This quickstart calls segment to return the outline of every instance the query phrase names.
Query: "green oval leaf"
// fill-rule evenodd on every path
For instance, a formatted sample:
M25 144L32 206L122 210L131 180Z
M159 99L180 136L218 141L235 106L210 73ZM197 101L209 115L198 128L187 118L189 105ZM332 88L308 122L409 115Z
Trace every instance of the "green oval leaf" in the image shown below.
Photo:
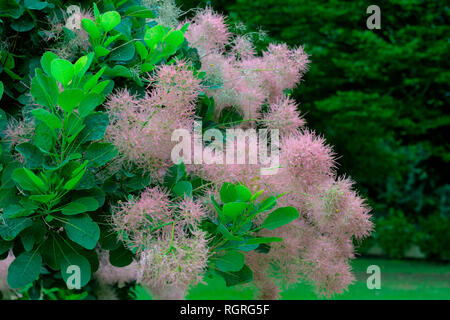
M258 206L258 211L261 212L267 211L272 209L276 206L277 202L277 198L273 196L269 196L269 197L262 201Z
M104 96L97 93L89 93L89 94L85 96L83 100L81 102L78 108L79 114L82 118L86 117L89 114L93 111L94 111L96 107L102 104L104 100Z
M22 189L29 191L34 191L38 192L39 190L38 188L33 182L27 173L26 174L25 168L18 168L13 171L11 178L12 177L13 181L17 183Z
M135 46L133 42L129 42L127 43L121 44L114 48L111 53L109 59L113 61L128 61L132 59L134 57L135 53Z
M41 151L47 152L51 152L53 148L55 145L56 140L56 136L53 130L47 125L44 122L38 123L35 128L35 136L33 137L33 141L34 145L38 147Z
M108 55L110 52L111 51L107 49L100 45L98 45L94 47L94 50L97 57L102 57Z
M87 249L90 250L94 249L99 239L100 235L100 230L97 224L88 216L88 215L84 214L80 216L71 216L66 219L64 228L68 237L73 241L77 243Z
M8 283L11 288L16 289L21 288L34 281L39 277L40 272L42 263L42 259L41 255L37 252L25 252L16 257L9 267L7 279Z
M17 204L10 204L3 208L3 217L7 219L11 219L23 217L27 216L33 213L33 211L25 208Z
M24 171L37 187L43 191L47 191L48 189L48 187L41 178L40 178L30 170L26 168L24 168Z
M169 56L175 54L176 52L181 46L184 41L184 37L183 33L179 30L175 30L168 34L168 35L165 40L165 46L163 52L164 54Z
M69 61L62 59L54 59L51 63L51 73L54 78L58 81L65 87L70 83L74 75L74 66Z
M247 207L247 204L242 202L228 202L230 203L225 203L223 207L223 215L231 219L234 219L243 213Z
M128 7L125 12L125 15L128 16L132 16L142 18L154 18L155 16L152 10L149 9L144 6L134 5L129 7Z
M266 228L270 230L273 230L280 227L285 225L298 218L299 217L299 213L297 209L293 207L282 207L275 210L271 213L269 215L266 219L261 226L261 227Z
M44 71L47 75L51 75L51 62L54 60L59 58L55 53L48 51L42 55L40 62L41 62L41 65Z
M43 122L49 127L52 129L61 129L62 127L62 123L57 116L53 114L42 108L38 108L40 109L36 109L32 110L32 113L35 118Z
M83 18L81 22L81 24L83 28L89 35L93 40L99 39L101 36L101 34L96 25L93 21L87 18Z
M109 143L92 143L87 149L85 153L85 159L89 161L88 166L93 167L99 167L107 163L117 156L119 150L115 146Z
M223 224L219 224L217 228L217 231L221 233L225 238L225 239L230 240L240 241L244 240L243 238L235 236L231 233L230 232Z
M236 272L225 272L217 271L224 279L226 283L226 286L229 287L250 282L253 281L253 271L246 265L244 265L241 270L240 270Z
M29 199L35 201L46 204L47 203L48 203L55 198L57 194L55 193L50 193L52 194L40 195L33 195L29 197Z
M144 36L144 40L147 46L152 50L154 50L157 46L157 45L161 43L166 32L164 26L160 25L156 25L148 30L147 31Z
M36 103L44 106L50 108L54 108L56 105L56 101L59 94L59 90L58 85L55 79L48 76L44 75L41 69L37 68L35 70L35 76L31 82L30 92Z
M236 187L236 191L238 199L245 202L249 201L252 195L249 189L246 187L242 185L237 185Z
M220 197L222 202L224 203L233 202L237 200L237 196L236 187L233 183L224 182L220 190Z
M121 18L119 13L115 11L108 11L101 15L101 24L103 28L106 32L109 32L121 22Z
M83 90L79 89L66 89L60 93L57 100L58 105L65 111L69 113L71 112L78 106L85 96Z
M77 75L84 69L87 64L88 60L88 56L84 55L85 56L82 56L75 62L74 67L74 74Z
M242 269L245 263L245 256L241 252L235 251L226 251L224 255L218 257L216 261L216 267L220 270L224 272L226 272L230 271L234 272L238 271Z
M81 131L80 136L82 143L88 142L89 141L98 140L103 138L107 127L109 122L109 118L107 114L101 112L97 112L89 115L84 118L84 122L85 128Z
M15 239L15 238L20 232L29 227L32 225L32 220L29 218L17 218L13 219L3 219L3 221L0 220L0 236L3 240L8 241Z
M173 188L173 190L176 195L183 198L184 196L185 195L189 197L191 197L193 188L191 183L187 181L179 181Z
M80 171L75 175L70 180L66 182L63 188L64 189L69 191L75 188L78 184L86 172L85 165L83 165L76 169L76 170L80 169Z
M61 210L62 214L67 215L74 215L86 212L93 211L97 210L100 206L98 201L95 198L91 197L85 197L74 200L67 205Z
M32 10L41 10L49 6L49 3L45 2L46 1L30 0L25 0L24 3L25 7Z
M123 267L127 266L132 263L134 255L133 253L122 245L120 247L116 249L109 252L109 260L112 265L118 267Z
M39 168L43 165L44 161L44 155L37 147L30 143L26 142L18 145L14 148L20 153L21 153L25 160L26 164L28 168L33 169Z
M65 215L74 215L86 212L87 210L86 206L84 204L75 202L71 202L61 210L61 213Z

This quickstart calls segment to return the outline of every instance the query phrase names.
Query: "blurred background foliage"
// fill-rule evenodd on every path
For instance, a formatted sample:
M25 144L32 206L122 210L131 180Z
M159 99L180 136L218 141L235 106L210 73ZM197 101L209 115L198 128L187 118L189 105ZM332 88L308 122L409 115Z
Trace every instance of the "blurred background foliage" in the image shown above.
M430 0L357 1L285 0L178 0L183 10L210 5L218 11L228 15L230 23L241 30L244 24L249 32L267 31L267 36L256 44L258 50L262 50L269 42L286 42L292 46L304 45L306 52L310 54L310 69L304 77L304 81L293 93L309 126L324 135L339 155L339 171L350 175L356 182L361 193L369 199L376 220L376 234L359 248L362 254L375 243L390 257L401 258L411 245L417 245L428 259L450 259L450 253L450 164L450 145L448 134L450 121L449 104L449 5L444 1ZM366 28L367 6L377 4L381 10L381 30L370 30Z

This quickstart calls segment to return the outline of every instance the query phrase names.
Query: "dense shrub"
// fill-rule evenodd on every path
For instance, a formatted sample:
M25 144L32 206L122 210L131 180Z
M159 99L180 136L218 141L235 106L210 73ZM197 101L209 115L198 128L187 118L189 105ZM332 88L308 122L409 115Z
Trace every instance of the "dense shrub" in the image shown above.
M104 1L98 6L79 8L45 25L52 30L39 30L42 26L25 23L32 10L49 9L41 13L48 15L61 3L26 1L22 3L12 0L1 10L2 23L25 24L27 28L14 31L27 32L36 29L38 35L59 38L36 59L29 84L18 97L12 88L19 79L5 80L7 97L1 100L0 203L0 290L9 298L120 298L121 288L138 283L150 289L154 297L179 299L205 276L214 273L223 277L229 286L252 282L258 287L260 298L277 299L280 287L304 280L313 284L319 294L330 296L343 291L354 280L349 262L354 256L353 241L367 237L372 231L370 209L354 189L352 180L336 173L336 155L324 138L307 128L290 93L302 79L309 62L303 47L290 48L285 44L269 44L258 56L250 34L235 34L229 29L224 17L210 8L196 12L192 18L181 22L174 1ZM237 149L238 160L244 152L244 163L229 162L228 155L242 142L235 139L244 128L250 132L273 130L269 138L243 141L243 149ZM246 161L246 153L255 148L270 149L271 163ZM9 77L13 66L9 57L3 65ZM180 132L189 137L182 143L173 138ZM204 128L198 128L198 120L204 120ZM204 133L203 140L199 141L195 135ZM62 289L54 295L52 287ZM82 290L73 293L65 288ZM276 174L261 174L268 170ZM202 157L198 163L198 149Z
M417 226L416 231L428 232L427 239L435 239L434 234L440 233L440 227L433 231L427 221L428 217L439 216L447 222L449 218L449 203L448 184L450 152L445 132L449 130L450 118L447 111L449 75L448 6L442 1L417 1L413 0L383 1L375 3L381 8L381 30L368 30L366 26L366 8L373 3L361 1L235 0L231 1L214 1L215 6L228 13L234 23L244 22L253 33L261 28L268 31L269 41L276 40L286 42L291 45L304 45L312 61L310 70L304 77L307 86L299 86L292 94L301 104L301 109L309 126L323 133L341 156L339 170L350 174L369 198L376 217L385 216L391 208L403 211L408 220ZM209 1L179 1L184 6L204 4ZM429 251L425 242L421 242L425 253ZM432 247L441 246L438 240Z

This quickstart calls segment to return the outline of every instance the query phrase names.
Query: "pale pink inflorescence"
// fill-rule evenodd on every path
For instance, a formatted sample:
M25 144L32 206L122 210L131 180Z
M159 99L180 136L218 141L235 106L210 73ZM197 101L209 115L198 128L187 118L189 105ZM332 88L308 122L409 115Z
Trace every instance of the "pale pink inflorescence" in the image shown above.
M35 129L33 121L19 120L12 119L8 123L4 131L4 137L3 139L9 147L13 149L17 145L22 143L31 141L35 133Z
M173 215L168 193L164 190L158 187L145 189L137 199L131 199L124 203L119 204L112 217L114 226L122 239L130 248L142 251L148 243L162 235L167 228L167 226L160 228L157 227L173 220ZM154 229L153 233L150 231Z
M8 148L12 151L18 145L22 143L28 142L32 140L35 134L35 129L33 121L11 119L8 123L3 133L4 135L3 140ZM23 155L17 152L14 152L13 155L16 160L22 163L26 163Z
M259 82L268 96L269 101L273 102L282 96L284 90L294 88L301 79L302 75L307 69L307 65L309 62L308 56L304 51L302 46L295 49L291 49L285 44L270 44L266 51L264 51L262 57L255 57L252 59L241 61L241 68L244 70L250 70L254 73L256 73L256 77Z
M83 19L88 19L94 22L94 17L92 11L80 8L82 9L72 11L72 15L64 15L65 27L74 32L77 38L76 45L83 46L85 50L90 45L88 41L89 35L87 31L82 27L82 23Z
M216 118L222 110L228 107L237 107L246 120L258 118L261 107L264 102L273 103L282 97L284 90L293 88L300 80L302 75L307 70L308 56L301 47L294 49L289 49L286 44L276 45L272 44L264 51L262 56L256 56L254 48L248 36L244 35L235 36L231 34L224 18L210 9L201 11L190 21L190 25L186 33L186 37L191 45L199 50L202 66L202 71L206 72L207 86L206 93L214 98L216 107ZM230 53L225 50L227 45L231 46Z
M86 51L90 46L89 35L83 28L81 23L83 19L88 19L93 21L94 17L91 10L86 10L76 6L68 12L63 11L62 14L63 21L56 15L47 17L49 28L50 29L42 31L43 35L45 41L52 41L57 40L56 44L53 44L49 50L57 54L60 58L67 59L72 61L76 59L79 50ZM66 29L70 30L74 35L67 42L65 35L64 35Z
M354 190L351 180L337 177L335 169L335 154L322 137L307 129L294 100L286 95L286 91L295 87L307 69L308 57L302 47L291 49L284 44L270 45L261 56L256 56L249 38L233 36L229 31L224 18L210 9L198 12L190 22L186 35L190 45L198 49L205 77L202 85L193 75L185 62L159 68L152 80L152 88L143 100L122 91L110 97L107 108L111 115L112 123L107 133L108 139L118 146L124 162L133 163L151 173L154 178L161 179L167 167L173 164L170 159L173 143L169 140L174 129L181 128L192 130L196 98L201 91L214 98L216 121L225 108L235 108L243 115L244 123L241 127L254 128L258 122L265 128L280 130L280 167L276 175L260 175L260 164L212 164L213 155L206 155L202 164L186 165L187 172L213 182L205 197L195 201L188 198L175 202L171 201L166 191L158 188L147 189L138 198L118 206L113 221L118 231L127 233L126 244L140 252L140 281L152 289L156 295L179 298L189 285L200 281L201 273L205 270L209 252L205 234L199 230L198 223L203 217L215 215L210 199L211 194L218 200L217 192L223 182L238 182L246 185L253 191L264 190L264 196L285 194L278 200L278 206L294 206L300 213L300 218L287 225L272 231L266 230L260 232L261 236L283 237L283 242L275 243L267 254L255 252L246 253L246 262L254 272L254 281L260 293L259 298L274 299L279 297L279 289L282 284L288 285L302 280L312 283L320 294L329 295L343 291L353 280L349 260L354 258L354 239L361 239L370 234L372 227L370 211L364 201ZM261 214L259 223L265 218Z
M205 54L214 51L220 52L225 50L225 46L229 43L231 36L223 16L215 12L210 8L199 11L194 18L190 21L190 25L185 35L190 45L199 49L201 54Z
M154 11L157 11L158 13L155 18L148 18L147 21L155 21L157 24L168 27L174 27L177 25L179 16L183 13L177 5L175 0L143 0L142 5Z
M334 160L334 155L331 148L326 145L324 139L309 131L298 131L288 136L283 138L281 143L282 145L280 156L281 163L294 181L291 183L297 183L303 186L313 186L325 179L333 176Z
M249 139L245 139L244 144L240 146L234 136L230 134L226 138L222 148L218 146L214 153L205 146L203 149L202 163L186 165L186 169L189 174L202 177L204 180L213 181L216 186L218 187L225 182L237 183L238 182L250 187L255 184L255 181L259 179L260 169L260 165L256 161L252 162L248 156L251 151L258 150L258 142L254 143ZM234 159L235 163L227 163L227 146L228 144L233 146L234 152ZM238 156L242 156L244 160L243 163L238 163ZM238 128L238 130L244 131Z
M280 206L293 206L299 210L300 218L288 225L271 231L266 230L261 235L283 237L283 242L273 244L270 252L266 255L254 252L249 255L249 264L253 267L257 278L263 278L259 284L261 297L278 297L271 282L288 285L303 280L311 283L315 286L318 293L329 296L335 293L341 293L353 280L349 260L354 258L354 250L353 239L361 239L369 235L372 229L368 207L353 189L351 180L344 178L337 178L334 169L334 157L331 148L325 145L324 140L309 131L300 131L281 140L281 167L277 175L271 176L262 176L257 180L256 187L267 191L265 195L287 193L277 200Z
M302 47L290 49L284 44L271 44L261 56L254 56L249 39L236 37L231 41L225 25L215 29L226 37L215 37L223 40L222 45L207 41L208 37L201 39L200 35L207 31L199 31L211 17L199 14L191 21L194 32L187 32L191 44L201 51L202 68L212 87L206 90L207 94L213 96L216 103L216 116L225 108L233 106L241 112L245 120L260 120L264 126L270 129L279 129L281 137L280 150L281 167L276 175L261 176L257 166L229 164L203 165L196 168L195 173L206 179L214 181L219 185L224 181L239 182L248 186L253 190L265 190L266 195L288 193L279 199L279 206L293 206L299 210L301 217L289 225L272 231L264 231L261 235L282 237L285 241L273 244L269 254L253 252L247 254L246 261L255 272L255 282L260 291L260 298L274 299L278 297L279 283L289 284L303 280L313 283L319 293L327 295L340 292L350 284L353 278L350 271L349 260L354 257L353 238L360 239L370 234L372 227L368 207L352 188L352 182L347 179L336 178L335 169L335 155L323 138L304 128L305 123L297 110L297 104L285 94L285 90L296 87L307 68L308 58ZM233 43L231 53L225 52L223 48ZM268 104L267 112L261 109L264 103ZM225 21L217 19L215 23L220 24Z
M201 90L200 80L195 78L187 63L180 61L174 65L166 65L159 67L154 77L150 79L153 86L143 99L137 98L126 90L118 91L114 94L109 96L106 106L111 118L111 122L106 133L106 138L117 146L122 159L125 164L134 164L148 172L156 180L162 179L167 168L173 164L171 158L171 151L176 142L170 141L173 131L180 128L192 130L195 117L195 102Z
M189 286L198 284L201 281L207 266L209 251L205 232L198 230L194 230L190 236L182 232L176 232L172 238L167 234L159 238L149 246L141 255L139 263L140 270L139 277L139 282L148 287L154 295L161 299L183 299L187 292Z
M263 124L266 128L271 129L278 129L281 135L286 136L293 134L297 132L299 128L303 127L305 123L304 119L300 117L300 114L297 108L298 106L292 98L288 97L282 97L275 102L269 105L269 109L268 112L263 114Z
M182 217L183 217L187 224L192 225L197 225L204 219L208 216L208 211L206 207L199 201L194 200L192 197L185 196L181 201L177 203L177 207L176 212Z
M207 211L200 201L185 197L178 201L171 201L167 192L157 186L144 191L139 198L122 204L117 208L113 215L113 224L126 245L138 253L137 271L137 282L151 289L151 293L161 298L177 299L185 296L188 286L197 284L201 280L207 265L208 257L208 250L206 234L198 228L199 224L207 216Z
M245 60L253 57L256 55L256 51L254 46L249 36L245 35L238 35L233 39L232 44L231 51L234 56L236 60Z

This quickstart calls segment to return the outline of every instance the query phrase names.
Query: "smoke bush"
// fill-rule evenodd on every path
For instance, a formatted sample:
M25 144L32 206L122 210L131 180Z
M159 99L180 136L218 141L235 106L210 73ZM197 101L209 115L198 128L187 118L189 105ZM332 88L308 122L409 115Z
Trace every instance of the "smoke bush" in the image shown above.
M108 99L107 108L115 120L108 130L108 138L119 147L125 159L149 170L155 179L161 180L169 165L169 156L171 147L170 134L176 128L192 129L196 100L201 90L214 99L215 105L213 119L217 122L226 108L233 107L243 116L238 125L255 128L260 125L270 129L279 129L282 137L280 145L281 168L276 175L260 176L258 166L246 164L210 164L186 165L190 174L212 182L205 194L216 194L224 181L242 183L254 191L263 190L266 195L285 194L279 200L279 206L292 206L300 211L300 217L289 224L274 230L260 231L262 236L283 238L282 242L273 243L268 253L250 252L245 254L247 263L254 272L254 281L259 289L261 298L277 298L279 286L305 280L313 283L320 294L329 295L343 291L353 280L348 260L354 258L353 238L360 239L368 235L372 227L368 208L352 187L352 182L347 178L338 178L335 173L335 155L322 137L307 129L294 101L285 92L297 85L307 68L308 58L302 48L290 49L284 44L270 46L258 57L248 37L234 36L227 27L225 18L209 9L197 13L190 23L185 36L189 44L198 50L204 77L201 84L188 68L188 62L180 61L175 65L160 67L152 79L153 86L143 99L138 99L121 90ZM133 248L145 247L141 256L141 279L157 292L172 286L179 288L187 283L198 283L198 274L205 270L208 250L203 234L195 228L197 237L185 233L203 218L217 216L208 196L200 197L204 204L185 199L174 212L167 193L160 189L150 189L141 194L140 200L124 203L114 217L114 223L118 232L125 231ZM263 214L257 218L260 224L268 214ZM173 220L175 211L181 213L178 220ZM170 248L177 251L171 255L165 253ZM170 239L171 227L175 229L175 236ZM186 260L187 251L192 258ZM154 230L160 225L165 225L160 229Z
M22 263L11 263L11 256L0 262L0 291L8 290L4 276L8 268L8 283L17 290L39 278L42 263L49 267L50 273L61 272L59 279L67 280L66 265L79 264L85 273L80 281L84 287L94 274L99 288L97 296L106 299L117 298L112 288L136 282L150 289L155 298L182 299L190 286L201 282L205 274L215 273L223 276L228 286L253 282L259 290L259 298L278 299L280 287L304 280L313 284L319 294L329 296L343 291L353 280L349 260L354 258L353 240L365 238L371 231L370 210L354 189L350 178L336 176L336 155L319 134L309 130L289 92L300 82L309 62L308 56L301 47L291 48L284 44L271 44L258 56L248 35L234 35L227 26L225 17L208 8L197 12L192 19L178 23L179 10L172 1L145 1L138 14L129 9L126 14L140 30L131 36L118 27L124 12L110 11L101 13L95 4L93 14L83 10L82 30L73 30L78 49L86 53L73 64L49 51L45 53L31 83L31 95L36 106L31 112L37 122L11 121L4 132L4 141L9 144L0 167L11 159L17 159L2 176L8 186L1 194L0 239L8 252L24 233L36 228L38 236L19 253L19 262L28 259L33 269L23 278ZM228 142L235 137L227 135L227 128L252 129L269 129L280 133L279 158L276 174L262 175L263 164L246 162L241 164L216 161L219 157L209 149L216 142ZM200 163L174 163L172 156L174 130L181 129L195 136L197 119L203 121L204 130L215 129L221 134L199 145L204 160ZM264 147L276 140L272 135L269 141L245 142L243 152ZM24 228L13 234L9 224L19 223ZM222 147L224 153L237 146L236 141ZM56 243L60 247L59 255L51 254ZM156 19L148 8L161 11ZM188 141L189 146L198 147L194 141Z

